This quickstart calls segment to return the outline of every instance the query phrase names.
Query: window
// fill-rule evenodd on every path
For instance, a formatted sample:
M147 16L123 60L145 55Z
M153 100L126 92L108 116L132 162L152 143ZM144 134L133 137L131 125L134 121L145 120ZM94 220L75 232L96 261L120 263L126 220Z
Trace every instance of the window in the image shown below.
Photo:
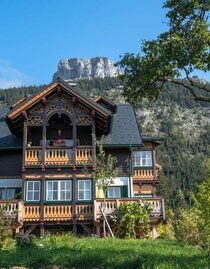
M0 199L4 200L11 199L15 198L15 191L17 190L13 189L1 189L0 192Z
M40 199L40 181L27 181L26 192L26 201L39 201Z
M109 187L107 193L107 198L121 198L121 187Z
M91 180L78 180L78 200L91 200L92 193L91 188Z
M63 180L57 181L53 180L55 181L47 181L46 184L47 188L46 189L46 200L49 201L68 201L72 200L72 185L70 180Z
M138 151L134 152L134 166L139 166L143 167L152 166L152 152L148 150L149 151Z

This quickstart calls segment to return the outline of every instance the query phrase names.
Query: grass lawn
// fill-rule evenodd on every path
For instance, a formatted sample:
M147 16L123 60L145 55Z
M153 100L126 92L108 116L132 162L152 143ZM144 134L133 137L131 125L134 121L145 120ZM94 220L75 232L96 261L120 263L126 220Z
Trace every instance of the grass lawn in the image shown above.
M204 269L210 268L210 261L204 254L201 249L181 244L175 241L159 240L124 240L116 239L82 238L76 238L67 234L57 236L49 236L42 239L36 239L33 246L27 247L23 249L16 248L9 251L0 251L0 267L8 268L12 266L24 266L28 268L43 268L50 265L61 265L69 268L74 267L77 269L99 267L107 268L134 269L160 269L164 268L181 269L189 268Z

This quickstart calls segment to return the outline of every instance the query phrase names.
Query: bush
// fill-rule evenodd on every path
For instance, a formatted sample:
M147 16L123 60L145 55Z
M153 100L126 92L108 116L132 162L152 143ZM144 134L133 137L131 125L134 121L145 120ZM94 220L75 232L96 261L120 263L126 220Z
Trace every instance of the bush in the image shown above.
M150 204L144 204L140 201L132 203L123 203L117 208L113 214L113 220L115 224L114 231L114 233L118 236L122 238L136 238L136 236L143 237L149 237L150 232L148 219L149 217L149 213L151 212L152 208Z
M167 218L166 223L162 223L157 227L157 231L159 235L160 238L169 239L174 239L174 238L173 221L174 215L173 211L171 209L166 212L166 214Z
M200 220L200 219L196 212L192 210L191 211L182 209L182 210L179 211L178 216L178 221L177 219L174 223L174 233L177 240L183 242L194 245L201 245L201 233L199 228Z
M16 242L17 246L21 248L25 248L33 245L34 243L35 236L31 234L31 235L26 236L22 235L16 235Z
M12 242L13 233L12 226L12 221L10 219L6 219L4 213L5 208L1 208L3 209L0 209L0 249L10 248L9 247L9 242Z

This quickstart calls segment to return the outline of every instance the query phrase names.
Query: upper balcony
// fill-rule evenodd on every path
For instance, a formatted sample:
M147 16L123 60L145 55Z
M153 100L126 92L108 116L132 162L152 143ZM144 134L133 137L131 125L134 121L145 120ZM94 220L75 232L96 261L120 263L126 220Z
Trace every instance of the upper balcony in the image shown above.
M43 153L43 151L41 147L32 147L26 148L25 155L25 166L29 167L30 166L40 166L44 163L44 166L70 166L74 164L74 159L76 165L93 165L93 153L92 146L77 146L75 150L71 147L58 146L56 147L47 147Z

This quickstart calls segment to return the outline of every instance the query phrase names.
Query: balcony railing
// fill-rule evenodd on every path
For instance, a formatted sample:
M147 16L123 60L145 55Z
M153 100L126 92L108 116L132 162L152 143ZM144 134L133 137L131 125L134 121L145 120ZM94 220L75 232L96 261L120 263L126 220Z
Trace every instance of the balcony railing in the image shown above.
M42 161L41 155L41 151L42 153L41 147L33 147L35 148L30 148L26 150L25 155L25 164L28 165L41 165L41 159Z
M57 148L55 149L46 149L45 154L45 165L58 165L56 164L63 165L69 165L73 163L73 150L71 149Z
M106 215L110 215L123 203L131 203L136 202L140 200L144 203L149 203L151 204L153 208L150 214L151 217L163 217L163 219L165 214L164 211L164 200L161 198L126 198L122 199L106 199L105 204L105 209ZM103 208L104 204L104 203L103 199L96 199L94 202L94 220L96 220L102 217L102 213L101 212L100 207Z
M78 220L85 221L90 220L95 221L99 220L103 216L99 207L103 207L103 199L95 199L94 204L74 205L43 205L43 209L40 205L24 205L23 202L13 201L0 201L0 210L3 210L5 218L10 218L18 220L24 222L35 222L43 220L46 221L71 221L75 219ZM126 198L122 199L106 199L106 215L110 215L123 203L132 203L140 200L144 203L145 202L151 203L153 209L150 215L151 218L155 217L164 219L164 200L161 198L141 198L143 199L135 198ZM40 213L43 212L43 215Z
M136 180L154 180L155 176L154 175L154 170L150 169L142 169L140 170L134 170L133 179Z
M42 149L39 147L31 147L26 149L25 156L25 165L28 166L41 166L42 162L42 158L44 158L44 162L43 160L44 165L48 166L59 165L73 165L74 161L74 152L73 148L61 147L57 148L59 147L46 148L45 153L46 154L42 154ZM75 155L75 161L76 165L90 165L93 163L92 148L91 146L80 146L76 148Z
M20 205L20 202L16 201L11 201L7 200L9 201L0 201L0 209L3 213L3 216L6 218L11 218L16 219L18 217Z

